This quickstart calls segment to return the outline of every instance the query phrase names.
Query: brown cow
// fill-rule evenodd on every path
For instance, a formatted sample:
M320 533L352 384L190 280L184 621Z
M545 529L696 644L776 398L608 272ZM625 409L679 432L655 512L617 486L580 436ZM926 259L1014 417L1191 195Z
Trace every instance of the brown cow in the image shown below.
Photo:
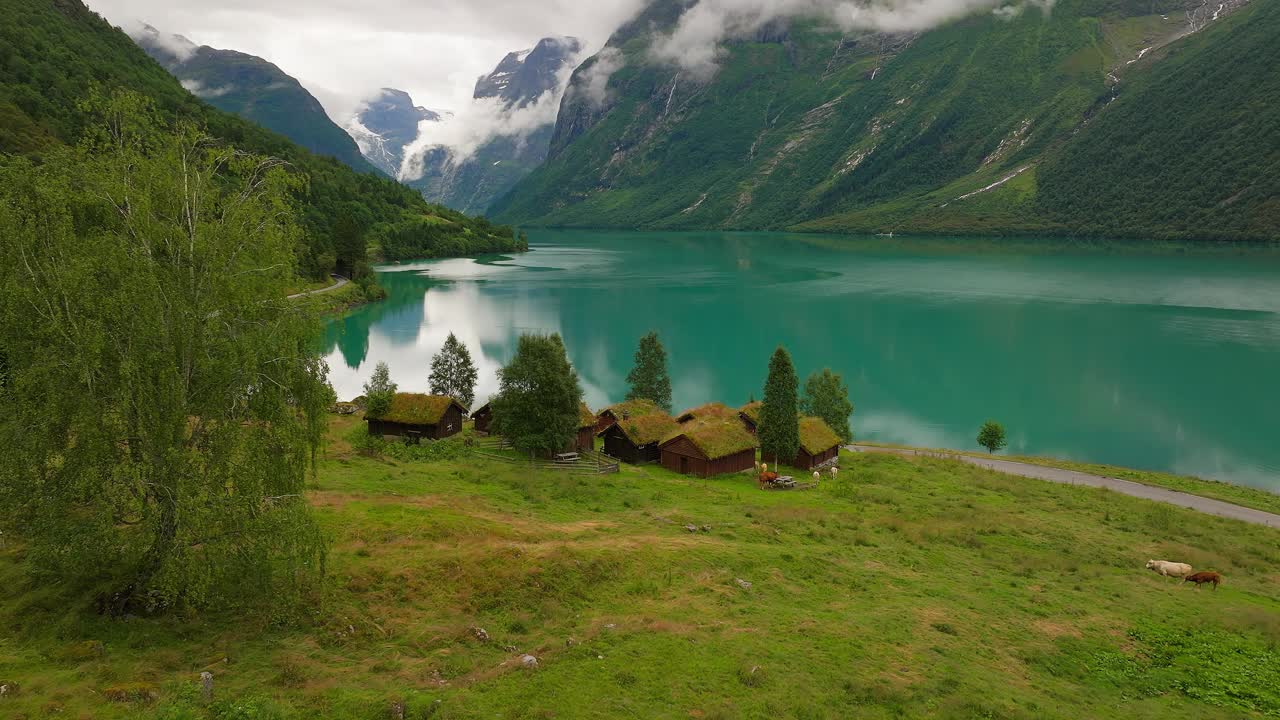
M1189 575L1184 578L1184 582L1195 582L1197 590L1201 584L1208 583L1212 583L1215 591L1222 580L1221 576L1218 572L1202 571Z

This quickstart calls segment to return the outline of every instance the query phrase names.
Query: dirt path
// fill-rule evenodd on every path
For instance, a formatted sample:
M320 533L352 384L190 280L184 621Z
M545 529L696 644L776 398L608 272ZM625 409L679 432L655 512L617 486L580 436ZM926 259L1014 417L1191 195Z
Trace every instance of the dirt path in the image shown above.
M956 460L1008 474L1060 483L1105 488L1127 495L1168 503L1214 515L1272 527L1280 528L1280 515L1201 496L1110 477L990 457L982 457L934 451L861 445L850 445L845 448L855 452L871 452L910 456L929 456Z
M350 282L347 278L335 275L331 276L337 281L333 284L326 287L304 292L288 295L286 299L294 299L310 295L324 293L332 291L344 286Z

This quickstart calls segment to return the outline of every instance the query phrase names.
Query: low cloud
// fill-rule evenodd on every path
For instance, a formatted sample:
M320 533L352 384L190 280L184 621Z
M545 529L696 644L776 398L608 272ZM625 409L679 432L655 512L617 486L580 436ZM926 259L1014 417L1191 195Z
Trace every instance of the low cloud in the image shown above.
M794 18L812 18L844 31L863 30L898 33L926 30L970 14L1003 6L1006 0L873 0L862 2L846 0L701 0L682 16L673 30L656 38L650 49L651 56L657 61L672 64L703 78L714 73L724 52L724 41L749 37L771 23ZM1046 8L1052 1L1042 1L1038 5Z
M537 130L555 122L561 100L577 62L575 58L565 63L558 72L555 86L530 102L520 105L512 105L497 97L473 99L458 110L448 113L441 113L444 117L439 121L425 120L419 124L419 134L417 140L406 148L399 176L401 181L411 181L422 177L426 170L426 160L442 149L447 151L455 164L464 162L488 141L501 137L524 139Z
M574 93L584 98L594 107L598 108L604 106L610 98L608 83L611 76L625 65L625 58L621 51L613 47L607 47L593 58L591 65L584 69L573 89Z
M184 79L179 81L184 88L194 95L203 99L208 99L220 97L233 91L234 87L230 85L225 85L211 88L205 87L203 83L196 79Z
M147 43L158 47L174 56L179 63L184 63L195 54L199 46L183 36L159 31L154 27L136 19L130 19L123 24L122 28L129 37L139 43Z

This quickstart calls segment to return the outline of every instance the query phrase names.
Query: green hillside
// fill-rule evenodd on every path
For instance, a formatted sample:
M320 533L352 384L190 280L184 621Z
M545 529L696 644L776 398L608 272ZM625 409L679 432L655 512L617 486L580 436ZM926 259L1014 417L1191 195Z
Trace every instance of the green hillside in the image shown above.
M1153 211L1134 219L1099 217L1092 207L1073 204L1072 197L1114 195L1107 203L1117 214L1145 189L1122 173L1100 172L1088 153L1098 153L1134 172L1135 165L1108 151L1110 143L1125 142L1120 126L1144 136L1144 147L1159 147L1140 168L1173 164L1188 179L1199 174L1193 164L1218 162L1229 168L1246 155L1260 172L1275 156L1273 78L1250 80L1274 67L1278 49L1260 39L1276 35L1274 3L1258 3L1131 65L1143 48L1160 47L1186 30L1184 3L1123 0L1066 0L1046 14L1031 8L1006 21L985 12L918 36L842 35L811 23L795 22L728 45L718 73L707 83L648 59L653 30L673 23L679 3L666 3L610 40L626 62L609 80L610 98L599 108L581 91L563 104L550 160L491 209L503 221L548 225L671 228L785 228L824 230L1011 233L1036 232L1218 238L1218 217L1263 214L1270 191L1258 183L1234 202L1203 210L1204 231L1189 228L1175 215ZM1175 112L1152 118L1166 95L1194 105L1206 125L1223 120L1227 111L1214 103L1233 96L1242 108L1236 122L1212 129L1221 140L1201 146L1185 166L1180 143L1206 128L1177 126ZM1195 90L1211 80L1188 78L1173 64L1181 54L1185 66L1213 65L1224 73L1244 63L1248 72L1215 86L1209 103L1199 103ZM1266 237L1265 225L1253 222L1229 237ZM1150 205L1183 201L1154 187ZM575 74L575 87L584 87L592 61Z
M331 120L318 100L294 78L263 58L235 51L195 45L176 35L164 40L154 28L148 27L133 39L152 57L199 97L215 107L239 116L280 134L313 153L332 156L361 172L379 172L361 153L355 141ZM178 44L185 44L187 52L178 55L171 49Z
M211 107L192 95L127 37L77 0L0 0L0 91L0 154L13 153L39 158L52 145L77 142L91 117L83 102L95 94L126 88L148 97L167 121L194 120L204 125L212 135L240 149L283 158L309 179L295 197L305 235L298 262L305 274L318 277L335 269L350 272L366 265L366 243L371 254L395 257L466 254L517 249L521 243L509 230L424 201L418 194L382 177L354 171L335 159L314 155L280 135Z

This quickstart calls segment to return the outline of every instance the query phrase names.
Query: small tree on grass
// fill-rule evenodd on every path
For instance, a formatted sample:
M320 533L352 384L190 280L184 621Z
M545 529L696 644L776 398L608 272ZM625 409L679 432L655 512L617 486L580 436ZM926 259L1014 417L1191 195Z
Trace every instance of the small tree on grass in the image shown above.
M570 364L560 336L521 335L516 352L510 363L498 371L499 391L491 402L494 432L509 440L516 448L530 453L545 454L559 452L569 445L576 434L580 423L579 410L582 392L577 375Z
M832 373L829 368L819 372L814 372L806 380L804 394L801 403L801 410L807 414L821 418L836 432L842 442L848 442L853 438L848 421L854 407L848 398L848 388L839 374Z
M799 447L799 435L797 391L798 381L789 353L780 345L771 358L760 413L758 432L762 459L789 462L797 455Z
M384 362L379 362L376 366L371 379L365 383L364 388L366 399L366 415L375 418L383 417L389 410L398 386L391 380L388 365Z
M988 450L990 454L1007 446L1005 431L1001 424L993 420L987 420L982 426L977 437L977 442Z
M641 338L634 359L634 366L627 378L630 388L626 396L626 400L644 399L651 400L666 412L671 413L671 383L667 368L667 354L656 332L651 331Z
M474 400L476 382L478 373L473 363L469 352L465 345L458 340L454 334L450 333L440 352L433 357L429 377L430 389L433 394L450 396L457 400L465 407L470 408Z

